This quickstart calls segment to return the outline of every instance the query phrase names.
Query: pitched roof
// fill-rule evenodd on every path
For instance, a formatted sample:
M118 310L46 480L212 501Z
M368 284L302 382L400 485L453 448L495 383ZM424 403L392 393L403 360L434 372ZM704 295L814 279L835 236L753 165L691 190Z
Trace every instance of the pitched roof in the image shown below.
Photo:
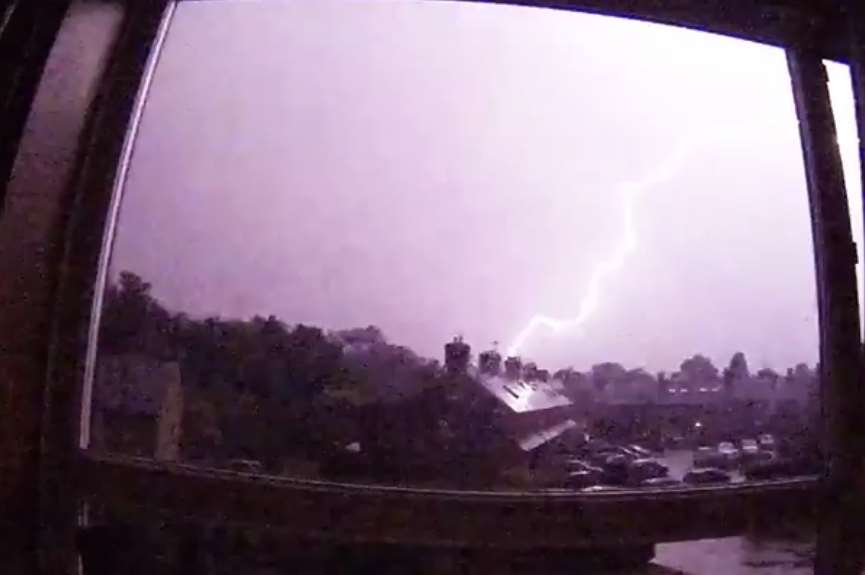
M537 381L513 380L500 376L479 375L475 378L479 385L515 413L524 413L571 405L571 401L562 394L561 382L557 380L552 380L548 382Z

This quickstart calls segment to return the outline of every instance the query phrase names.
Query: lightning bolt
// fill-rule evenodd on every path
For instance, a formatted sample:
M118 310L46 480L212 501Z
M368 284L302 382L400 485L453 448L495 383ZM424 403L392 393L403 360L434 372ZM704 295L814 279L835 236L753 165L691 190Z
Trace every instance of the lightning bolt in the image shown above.
M585 293L580 303L577 315L571 318L560 319L540 314L534 315L523 329L516 336L508 349L508 356L518 355L520 350L538 329L546 328L555 333L578 327L587 321L597 309L600 298L600 290L608 277L623 267L629 254L635 250L638 244L638 239L635 224L635 208L641 195L649 189L669 181L680 171L691 151L690 139L685 139L677 145L669 156L641 179L621 183L618 188L624 198L623 235L613 252L596 266L592 273Z

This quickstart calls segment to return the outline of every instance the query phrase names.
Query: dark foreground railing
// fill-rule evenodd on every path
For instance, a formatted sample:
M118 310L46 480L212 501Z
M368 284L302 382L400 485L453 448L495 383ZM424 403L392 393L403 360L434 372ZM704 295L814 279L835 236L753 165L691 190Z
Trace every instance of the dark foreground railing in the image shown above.
M595 493L560 491L479 491L412 488L327 482L234 472L120 456L87 454L83 457L76 483L79 491L92 509L109 508L121 516L155 520L190 521L205 525L264 526L288 536L324 542L352 544L356 543L469 548L478 547L510 550L595 548L626 545L633 546L740 534L753 525L809 518L816 507L816 478L806 478L716 486L651 489Z

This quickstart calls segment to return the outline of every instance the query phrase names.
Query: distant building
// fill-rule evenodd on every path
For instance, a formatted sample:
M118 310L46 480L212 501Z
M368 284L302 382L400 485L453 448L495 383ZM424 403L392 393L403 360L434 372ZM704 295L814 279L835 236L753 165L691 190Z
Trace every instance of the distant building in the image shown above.
M465 375L468 370L471 349L469 345L462 341L462 337L458 336L451 342L445 345L445 364L446 370L449 375Z
M680 372L676 372L669 377L659 380L658 385L664 385L663 390L659 390L658 401L664 404L679 405L710 405L720 403L726 396L723 385L718 381L711 380L707 381L693 382Z
M534 485L558 485L563 478L558 476L562 467L554 464L560 458L560 454L571 450L584 441L585 419L583 414L564 393L563 383L559 379L530 381L522 378L511 379L507 376L489 376L480 374L475 380L480 388L497 400L501 414L496 423L513 449L509 453L501 455L501 465L512 470L521 469L531 474L530 483Z
M539 368L534 362L530 362L523 365L522 376L528 381L539 381L546 382L550 379L550 374L548 370Z
M485 375L497 375L501 372L502 359L501 355L495 350L491 350L480 353L478 360L478 367L481 373Z
M522 360L518 357L511 356L506 359L504 363L505 375L508 379L515 380L522 378Z

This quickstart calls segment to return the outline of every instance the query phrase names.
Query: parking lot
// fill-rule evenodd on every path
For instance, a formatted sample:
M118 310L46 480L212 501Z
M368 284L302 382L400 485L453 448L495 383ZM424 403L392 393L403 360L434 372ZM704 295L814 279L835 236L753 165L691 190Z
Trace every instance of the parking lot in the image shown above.
M678 480L682 480L685 474L693 467L694 455L693 450L687 449L679 449L675 450L666 450L656 458L669 468L669 476ZM732 482L741 482L745 479L739 469L728 469Z

